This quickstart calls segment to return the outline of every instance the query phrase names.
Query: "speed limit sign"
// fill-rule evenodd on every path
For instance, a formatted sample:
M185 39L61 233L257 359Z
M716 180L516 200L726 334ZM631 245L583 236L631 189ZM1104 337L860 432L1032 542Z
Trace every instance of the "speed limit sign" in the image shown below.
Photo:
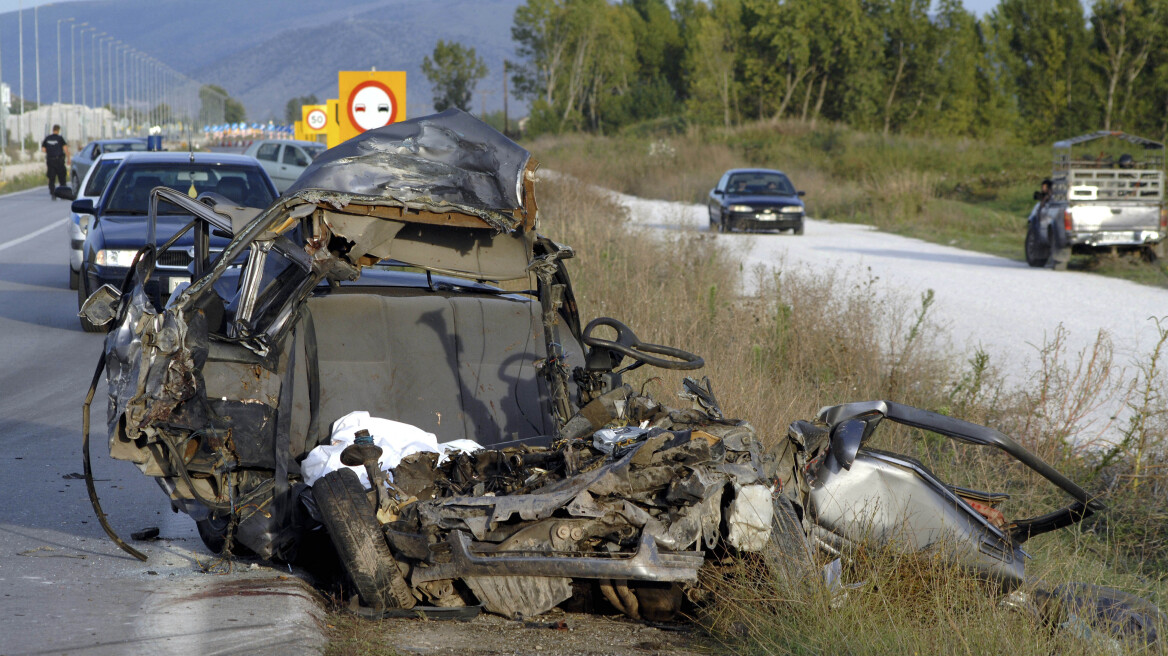
M302 119L304 131L312 135L324 134L329 129L329 117L326 105L315 104L313 105L302 105Z
M327 114L322 109L313 109L306 115L306 123L311 129L319 131L324 129L327 123Z

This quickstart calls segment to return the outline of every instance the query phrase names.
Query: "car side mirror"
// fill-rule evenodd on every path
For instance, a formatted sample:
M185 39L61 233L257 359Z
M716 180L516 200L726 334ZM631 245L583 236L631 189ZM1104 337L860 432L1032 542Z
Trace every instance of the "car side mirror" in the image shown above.
M831 432L830 456L841 469L850 470L863 440L866 424L861 421L853 419L843 422Z
M95 214L94 204L92 199L86 198L87 199L73 200L71 207L71 212L79 214ZM64 188L59 186L58 190ZM54 192L56 195L57 191Z
M805 195L805 191L801 190L797 191L796 192L796 196L799 197L804 197Z
M715 195L721 196L724 193L723 190L717 189L715 189L711 192Z
M53 193L54 197L72 201L75 200L76 196L72 187L68 185L61 185L54 188Z
M121 292L112 285L105 284L86 299L80 308L79 315L98 327L104 325L115 319L121 298Z

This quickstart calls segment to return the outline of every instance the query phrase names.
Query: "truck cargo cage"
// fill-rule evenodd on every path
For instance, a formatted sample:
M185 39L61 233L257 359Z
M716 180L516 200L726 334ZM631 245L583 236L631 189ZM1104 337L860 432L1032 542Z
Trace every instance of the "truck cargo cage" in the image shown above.
M1116 131L1098 131L1054 143L1052 194L1055 199L1081 201L1113 201L1136 200L1143 202L1161 202L1164 195L1164 144L1152 140ZM1120 140L1139 147L1135 152L1126 152L1130 147L1121 148L1124 152L1117 156L1114 148L1102 150L1095 156L1083 152L1082 145L1101 139Z

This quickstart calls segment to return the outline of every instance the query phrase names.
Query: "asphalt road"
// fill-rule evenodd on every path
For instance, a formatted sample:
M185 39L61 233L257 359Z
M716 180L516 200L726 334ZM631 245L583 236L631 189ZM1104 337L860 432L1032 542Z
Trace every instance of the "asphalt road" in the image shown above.
M105 442L105 384L99 387L94 405L93 466L97 490L112 525L128 542L132 532L157 525L162 539L133 544L150 557L144 564L119 550L103 533L90 506L81 472L81 407L103 346L103 335L83 333L77 321L77 294L68 288L67 202L50 200L45 189L0 196L0 373L0 656L19 654L314 653L323 645L315 594L289 573L239 562L203 570L217 561L203 546L189 518L172 512L166 497L154 482L129 463L110 460Z

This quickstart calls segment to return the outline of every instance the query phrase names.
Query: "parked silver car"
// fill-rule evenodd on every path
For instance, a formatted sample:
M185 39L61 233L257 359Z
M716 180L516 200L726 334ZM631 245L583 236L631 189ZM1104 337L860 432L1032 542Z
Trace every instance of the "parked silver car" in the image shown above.
M266 170L275 183L278 190L282 193L296 181L313 160L325 150L325 146L317 142L296 140L266 140L253 142L244 152L245 155L255 157Z
M80 197L80 188L83 180L91 167L101 155L119 152L143 152L147 150L147 140L143 138L123 138L121 139L109 139L93 141L87 144L71 158L70 181L75 193Z
M78 193L77 199L90 199L96 206L97 202L115 171L130 150L103 153L87 168L83 178L76 186ZM70 211L70 220L67 225L70 247L69 272L69 285L72 290L77 290L83 254L83 245L88 228L93 219L91 214L81 213Z

